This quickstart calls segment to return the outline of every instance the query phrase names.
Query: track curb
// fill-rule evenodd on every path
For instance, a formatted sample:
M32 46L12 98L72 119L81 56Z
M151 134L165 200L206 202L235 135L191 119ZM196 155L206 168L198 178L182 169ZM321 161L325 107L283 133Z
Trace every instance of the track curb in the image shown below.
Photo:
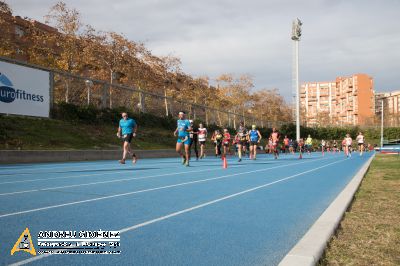
M350 205L356 192L360 186L361 182L368 170L371 163L375 156L375 154L373 154L341 192L316 221L307 232L291 250L286 255L279 264L279 266L312 266L317 264L332 236L338 227L346 211Z

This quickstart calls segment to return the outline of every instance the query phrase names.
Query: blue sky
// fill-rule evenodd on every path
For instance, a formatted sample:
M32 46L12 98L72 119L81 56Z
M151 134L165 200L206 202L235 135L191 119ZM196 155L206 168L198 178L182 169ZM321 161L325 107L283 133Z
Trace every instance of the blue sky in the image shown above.
M356 73L366 73L373 77L376 91L388 91L400 89L399 71L400 67L400 17L397 13L400 9L400 1L396 0L377 1L373 0L332 1L324 0L308 0L298 1L280 0L218 1L204 0L200 1L156 0L116 0L112 1L98 0L64 0L70 8L75 8L81 13L83 22L92 25L98 30L112 30L123 34L131 40L143 42L156 55L173 55L181 58L183 71L196 77L206 75L213 79L223 73L248 74L254 78L255 90L265 88L277 88L289 102L292 94L292 42L290 38L292 20L299 16L303 23L303 34L300 44L300 81L323 81L334 80L336 76L349 76ZM14 15L26 16L41 21L56 0L33 1L29 0L7 0L14 11Z

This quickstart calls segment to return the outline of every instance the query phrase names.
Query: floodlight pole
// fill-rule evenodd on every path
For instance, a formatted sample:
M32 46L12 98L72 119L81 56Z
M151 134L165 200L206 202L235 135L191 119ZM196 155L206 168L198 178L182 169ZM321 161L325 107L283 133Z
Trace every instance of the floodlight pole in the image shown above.
M384 121L383 123L384 119L384 100L382 97L381 102L381 145L380 145L382 149L383 145L383 131Z
M295 76L296 96L296 139L299 140L300 138L300 94L299 89L300 91L299 84L299 56L298 52L299 46L299 41L297 40L298 41L295 40Z
M300 96L299 75L299 43L301 35L301 27L302 23L298 18L293 21L292 28L292 35L291 39L294 41L295 49L295 53L294 55L295 59L295 63L294 68L295 66L294 76L295 74L294 81L295 79L294 85L296 93L296 136L297 142L300 138Z

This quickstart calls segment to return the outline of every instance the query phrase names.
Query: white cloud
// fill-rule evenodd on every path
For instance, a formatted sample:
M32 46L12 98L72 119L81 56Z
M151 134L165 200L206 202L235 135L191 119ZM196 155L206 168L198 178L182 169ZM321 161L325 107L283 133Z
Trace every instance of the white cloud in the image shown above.
M166 55L171 53L181 58L184 71L196 76L207 75L213 78L223 73L250 74L254 79L256 88L279 88L282 95L289 99L291 94L292 44L290 39L291 21L298 16L303 22L303 37L300 43L300 78L304 81L333 80L339 75L344 76L356 73L367 73L374 77L376 90L400 89L398 74L400 55L400 37L398 29L400 18L397 13L400 8L400 2L396 0L344 1L313 0L303 1L267 1L263 0L241 1L150 0L135 1L121 0L112 2L103 0L64 0L69 7L73 7L81 12L83 21L100 30L113 30L120 33L135 41L143 41L156 55ZM39 3L28 0L13 0L10 4L16 14L41 20L56 1L44 0Z

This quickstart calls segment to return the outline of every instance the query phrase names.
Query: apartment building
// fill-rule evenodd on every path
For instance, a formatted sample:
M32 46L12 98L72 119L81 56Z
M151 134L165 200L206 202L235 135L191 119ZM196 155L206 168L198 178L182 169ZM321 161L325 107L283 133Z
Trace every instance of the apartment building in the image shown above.
M394 127L399 127L400 125L400 90L396 91L388 92L375 93L375 104L376 108L375 109L376 114L380 114L380 113L382 109L382 99L383 101L385 126Z
M336 106L336 82L309 82L301 85L300 92L300 101L302 117L306 124L310 126L319 124L320 122L325 123L331 123Z
M12 55L14 58L25 61L28 60L28 55L27 57L26 51L32 44L29 36L32 30L38 30L43 32L50 33L58 34L58 30L50 26L35 20L27 18L23 18L20 16L14 16L8 13L0 12L1 17L0 22L1 30L0 49L3 49Z
M365 74L356 74L349 77L337 77L335 81L317 82L307 82L302 84L300 90L300 103L302 110L303 119L308 126L321 125L364 125L372 122L374 115L374 107L375 103L374 98L373 79Z

